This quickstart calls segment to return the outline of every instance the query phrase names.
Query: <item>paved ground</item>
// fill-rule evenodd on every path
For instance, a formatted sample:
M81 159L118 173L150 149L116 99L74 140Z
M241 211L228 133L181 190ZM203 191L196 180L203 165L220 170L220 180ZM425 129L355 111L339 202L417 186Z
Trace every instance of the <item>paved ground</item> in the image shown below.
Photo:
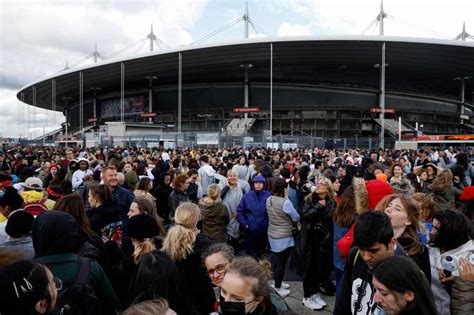
M285 300L288 304L294 313L299 315L312 314L332 314L334 309L335 297L329 297L322 295L323 300L329 305L320 311L313 311L307 308L302 305L303 291L303 285L302 281L284 281L291 285L290 286L291 293Z

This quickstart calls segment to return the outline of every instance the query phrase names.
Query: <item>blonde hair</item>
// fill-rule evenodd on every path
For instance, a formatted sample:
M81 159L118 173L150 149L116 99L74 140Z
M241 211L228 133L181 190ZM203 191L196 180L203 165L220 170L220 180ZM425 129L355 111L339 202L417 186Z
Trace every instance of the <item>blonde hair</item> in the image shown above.
M157 298L159 299L150 300L142 302L132 305L123 312L122 315L146 315L150 314L165 315L169 308L168 302L163 298Z
M142 256L152 251L156 250L156 248L153 242L150 240L149 239L141 241L133 238L139 245L141 248L141 249L134 257L134 261L137 265Z
M207 196L208 197L214 200L217 200L220 196L221 189L220 188L217 184L212 184L208 187Z
M198 233L197 224L201 217L200 208L195 204L188 202L182 204L176 209L175 216L175 221L176 225L169 230L163 242L162 251L168 255L173 261L179 261L184 259L194 251L193 247Z
M324 177L319 180L324 180L324 184L325 184L327 190L327 194L330 200L335 201L335 195L333 187L331 180L326 177ZM317 194L316 193L314 190L313 192L307 195L304 199L304 200L309 201L311 201L313 197L313 194Z
M437 191L440 192L447 188L447 187L452 185L453 180L453 176L451 170L444 170L436 176L431 185L429 185L429 189L433 192Z

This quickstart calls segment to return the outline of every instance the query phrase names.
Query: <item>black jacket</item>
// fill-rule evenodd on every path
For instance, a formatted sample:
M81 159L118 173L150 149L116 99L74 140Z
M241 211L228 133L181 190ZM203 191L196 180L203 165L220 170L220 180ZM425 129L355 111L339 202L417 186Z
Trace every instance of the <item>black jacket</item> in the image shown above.
M372 272L360 255L358 247L353 247L350 252L345 267L341 291L340 294L335 303L334 315L361 314L377 314L383 310L374 301L375 290L372 284ZM397 243L395 255L406 256L406 254L402 246Z

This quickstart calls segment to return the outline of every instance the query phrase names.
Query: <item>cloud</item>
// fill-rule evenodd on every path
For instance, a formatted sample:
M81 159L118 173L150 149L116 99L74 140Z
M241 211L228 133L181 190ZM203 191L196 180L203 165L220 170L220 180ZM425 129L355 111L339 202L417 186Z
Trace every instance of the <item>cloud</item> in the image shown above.
M278 29L277 34L279 36L300 36L311 35L310 31L306 26L298 24L293 24L287 23L285 22L280 25Z

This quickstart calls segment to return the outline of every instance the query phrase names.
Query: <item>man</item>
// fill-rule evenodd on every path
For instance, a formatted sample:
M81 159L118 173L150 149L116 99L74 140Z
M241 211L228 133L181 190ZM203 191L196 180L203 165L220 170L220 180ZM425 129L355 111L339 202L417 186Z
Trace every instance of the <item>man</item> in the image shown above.
M269 222L266 206L266 201L270 196L272 194L264 189L265 177L258 175L253 178L254 190L247 193L243 196L237 208L237 217L241 228L245 234L245 248L246 254L259 258L263 257L266 251L268 238L267 237L267 233Z
M335 315L358 314L382 314L382 309L378 306L374 300L375 290L372 284L372 275L371 270L380 262L392 254L405 256L406 255L401 245L397 244L395 240L392 226L389 217L382 212L366 212L358 216L355 224L354 233L354 244L356 245L350 252L345 267L343 281L340 296L337 297L334 313Z
M113 167L108 167L104 168L102 175L103 183L111 188L112 194L112 198L115 204L115 207L118 211L118 216L124 226L125 226L128 221L127 213L134 198L133 194L124 188L119 186L118 183L117 170Z
M74 155L73 150L69 149L66 152L66 158L61 162L62 167L67 169L69 165L69 162L74 159Z
M201 181L201 185L204 197L205 195L206 197L207 193L208 187L215 182L215 176L216 172L213 167L209 164L209 157L205 155L204 155L200 157L199 161L201 166L198 171Z

